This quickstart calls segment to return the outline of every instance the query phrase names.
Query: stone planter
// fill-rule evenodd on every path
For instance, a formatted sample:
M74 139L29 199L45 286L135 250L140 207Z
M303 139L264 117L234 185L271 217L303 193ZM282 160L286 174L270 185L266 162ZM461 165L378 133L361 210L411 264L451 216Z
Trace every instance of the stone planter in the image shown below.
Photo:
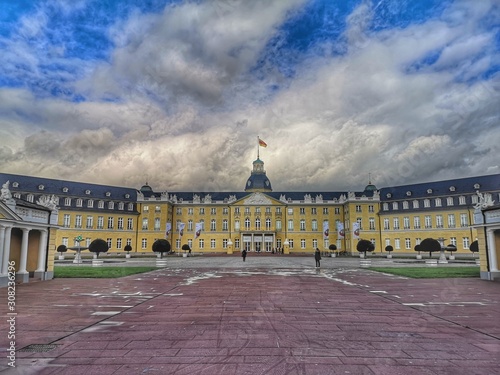
M416 254L416 259L419 260L423 259L422 258L422 255L418 254L417 256Z
M93 259L92 262L92 267L99 267L103 265L103 260L95 259Z
M392 254L389 253L387 256L387 259L392 259Z
M125 257L127 258L131 258L131 256L128 252Z
M187 253L183 253L183 257L187 257L189 255Z
M64 255L59 255L58 258L58 260L64 260L65 259Z

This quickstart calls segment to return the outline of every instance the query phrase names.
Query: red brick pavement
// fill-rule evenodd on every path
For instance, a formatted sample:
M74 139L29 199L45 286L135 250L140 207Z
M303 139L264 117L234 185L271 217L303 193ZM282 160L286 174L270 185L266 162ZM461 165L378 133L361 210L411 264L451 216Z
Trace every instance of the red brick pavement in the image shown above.
M176 374L384 374L454 374L500 374L500 284L474 279L436 279L416 280L381 274L365 270L261 269L191 270L164 270L116 279L56 279L52 281L18 285L16 298L16 369L8 369L5 350L0 361L6 374ZM0 346L6 350L8 325L5 317L0 323ZM27 350L30 344L53 344L54 348L44 352ZM7 316L5 303L0 308L3 317Z

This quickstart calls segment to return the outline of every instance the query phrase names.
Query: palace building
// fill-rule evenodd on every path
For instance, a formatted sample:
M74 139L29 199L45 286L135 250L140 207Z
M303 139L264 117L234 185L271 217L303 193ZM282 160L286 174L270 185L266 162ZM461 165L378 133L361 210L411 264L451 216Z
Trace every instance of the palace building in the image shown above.
M416 254L414 249L424 238L440 239L443 245L455 245L459 254L471 254L469 248L474 241L479 240L482 278L492 279L497 276L500 242L500 208L495 212L500 197L500 174L391 187L378 188L370 182L363 190L355 191L274 192L264 167L264 162L258 157L253 163L253 169L242 191L226 192L173 192L157 190L147 184L138 189L93 184L1 173L2 195L0 199L0 285L7 284L9 264L14 264L18 281L26 282L31 277L45 279L52 278L56 250L59 245L77 246L76 238L81 237L82 246L87 246L95 239L100 238L106 240L111 253L123 253L126 245L132 246L132 253L151 253L154 240L167 237L174 251L181 251L182 245L188 244L193 252L210 253L232 253L244 250L262 252L311 253L317 248L324 251L335 245L337 249L357 255L356 244L361 237L375 244L375 253L384 253L387 246L392 246L395 253Z

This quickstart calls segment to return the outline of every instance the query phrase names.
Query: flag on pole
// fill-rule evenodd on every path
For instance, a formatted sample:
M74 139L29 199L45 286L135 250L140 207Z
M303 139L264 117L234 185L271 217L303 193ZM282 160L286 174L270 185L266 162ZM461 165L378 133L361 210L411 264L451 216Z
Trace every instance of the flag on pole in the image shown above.
M337 226L338 237L339 239L343 239L345 238L345 234L344 227L343 223L339 222L338 221Z
M354 222L353 225L353 238L355 239L359 239L360 229L360 227L359 222Z
M263 147L267 147L267 143L263 141L263 140L258 137L258 140L259 146Z
M178 227L180 237L181 236L183 236L185 225L185 223L179 222Z
M195 232L195 239L199 237L201 234L201 232L203 228L203 223L199 222L200 223L196 223Z
M328 221L324 221L323 224L323 233L324 239L328 239L329 235L329 223Z
M167 222L166 225L166 230L165 235L168 239L169 233L170 235L171 229L172 227L171 222Z

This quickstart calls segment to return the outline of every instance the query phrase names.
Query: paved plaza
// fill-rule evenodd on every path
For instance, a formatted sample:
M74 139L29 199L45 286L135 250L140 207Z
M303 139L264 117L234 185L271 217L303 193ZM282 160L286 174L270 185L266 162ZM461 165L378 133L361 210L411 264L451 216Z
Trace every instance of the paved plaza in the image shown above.
M9 368L7 356L9 324L6 302L1 305L0 344L3 352L0 370L6 374L176 374L378 374L382 375L461 374L500 374L500 283L474 279L410 279L371 271L359 267L359 258L323 258L321 268L314 268L314 257L250 254L245 262L238 256L168 257L166 267L148 273L113 279L60 279L16 285L16 369ZM121 265L154 264L152 259L108 259L104 264ZM378 258L376 265L408 265Z

